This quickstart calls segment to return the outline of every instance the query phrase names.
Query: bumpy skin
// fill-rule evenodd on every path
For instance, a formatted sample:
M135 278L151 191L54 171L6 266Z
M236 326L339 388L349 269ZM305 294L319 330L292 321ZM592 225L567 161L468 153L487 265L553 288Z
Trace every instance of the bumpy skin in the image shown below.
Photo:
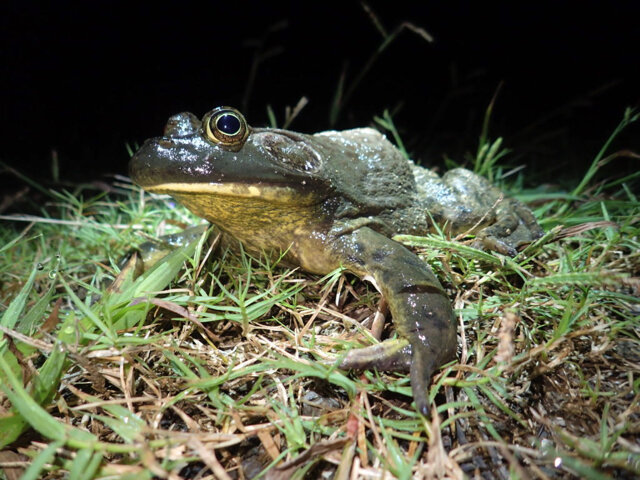
M484 179L464 169L452 170L442 178L404 158L379 132L368 128L308 135L278 129L249 129L229 143L212 137L217 112L206 114L202 122L189 112L175 115L168 121L163 137L149 139L132 158L129 169L133 180L148 191L169 194L196 214L217 225L228 239L238 239L250 252L287 251L286 261L313 273L326 274L341 265L358 275L373 280L388 301L399 338L348 353L341 366L345 368L376 368L395 371L410 371L414 398L419 412L428 413L427 391L431 375L442 363L454 358L456 349L456 324L450 303L441 285L428 266L409 250L389 238L396 233L424 234L432 228L432 219L454 234L472 229L479 246L515 255L516 247L539 237L542 232L531 212L518 201L506 198ZM238 117L244 128L244 120L238 112L228 110Z

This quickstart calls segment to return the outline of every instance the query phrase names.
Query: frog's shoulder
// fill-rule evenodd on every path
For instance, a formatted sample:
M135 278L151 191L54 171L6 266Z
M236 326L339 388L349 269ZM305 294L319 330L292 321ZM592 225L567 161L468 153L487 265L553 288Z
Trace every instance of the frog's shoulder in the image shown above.
M380 132L372 128L359 128L341 131L325 131L314 134L314 138L322 147L325 159L325 174L331 181L345 196L362 204L397 207L408 202L415 194L415 182L413 174L413 162L405 158L401 152Z

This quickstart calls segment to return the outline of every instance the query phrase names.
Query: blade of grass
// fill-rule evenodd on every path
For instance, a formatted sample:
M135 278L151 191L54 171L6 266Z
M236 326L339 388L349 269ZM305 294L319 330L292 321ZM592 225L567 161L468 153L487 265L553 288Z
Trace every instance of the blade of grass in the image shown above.
M18 322L20 316L24 310L28 296L33 286L37 273L42 269L41 264L37 263L33 268L26 282L14 300L12 301L0 320L0 325L12 330ZM0 345L4 344L4 339Z
M640 114L636 113L631 108L627 108L624 113L623 118L608 138L592 162L589 168L578 185L573 190L572 195L576 196L582 194L587 185L589 185L598 170L603 166L604 162L601 161L615 138L619 136L621 132L631 124L640 118Z
M101 452L95 452L91 449L81 449L77 451L69 472L68 480L88 480L93 478L102 460L103 456Z
M46 465L52 462L57 450L63 446L65 442L56 441L51 443L44 449L40 453L31 463L19 480L36 480L43 477L42 473Z

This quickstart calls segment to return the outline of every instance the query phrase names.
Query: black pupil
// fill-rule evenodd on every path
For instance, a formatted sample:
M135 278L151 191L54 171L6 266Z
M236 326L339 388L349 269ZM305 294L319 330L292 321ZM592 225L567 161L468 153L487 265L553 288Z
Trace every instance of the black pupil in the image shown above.
M221 132L227 135L234 135L238 133L240 129L241 125L240 121L237 116L230 114L222 114L217 118L216 123L216 128Z

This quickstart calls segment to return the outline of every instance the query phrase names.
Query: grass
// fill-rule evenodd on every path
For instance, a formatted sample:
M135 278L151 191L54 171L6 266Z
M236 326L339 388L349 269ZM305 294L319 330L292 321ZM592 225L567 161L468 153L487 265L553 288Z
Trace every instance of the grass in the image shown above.
M437 273L452 300L459 322L459 360L443 367L431 384L432 416L424 419L412 409L410 383L405 375L368 371L347 373L335 368L332 360L350 348L369 341L361 321L377 314L378 295L360 280L338 271L322 279L244 254L215 256L203 234L136 279L131 267L120 268L118 262L131 246L199 221L164 197L149 197L121 179L115 182L116 195L45 191L49 200L38 217L24 217L27 223L7 222L0 229L0 290L2 339L0 343L0 479L15 473L32 478L243 478L314 478L327 471L339 478L374 478L385 472L393 478L426 478L443 472L457 479L463 474L523 478L578 477L591 479L640 476L639 337L640 204L633 191L640 174L612 180L598 180L598 169L615 158L606 145L569 192L515 191L516 196L530 203L548 234L514 258L481 251L440 234L396 238L416 249ZM484 136L474 166L508 190L517 180L502 173L500 142ZM638 118L630 111L612 137ZM393 128L389 114L378 123Z

